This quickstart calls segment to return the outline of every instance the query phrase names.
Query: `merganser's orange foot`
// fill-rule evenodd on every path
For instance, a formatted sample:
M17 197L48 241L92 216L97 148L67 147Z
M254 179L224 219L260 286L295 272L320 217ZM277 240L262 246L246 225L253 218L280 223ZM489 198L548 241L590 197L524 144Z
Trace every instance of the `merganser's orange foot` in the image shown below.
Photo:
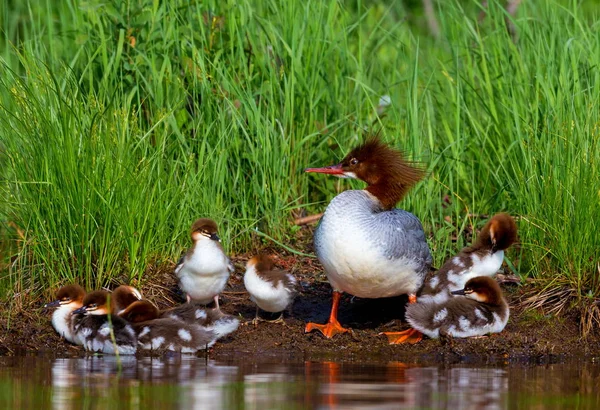
M417 303L417 296L414 294L410 294L408 300L409 304L412 304Z
M407 330L399 332L383 332L379 334L385 334L388 338L389 344L402 344L406 343L415 344L422 340L423 334L417 330L412 328Z
M350 330L342 327L338 321L330 322L326 324L307 323L305 329L305 333L308 333L316 329L322 333L325 337L330 338L337 334L343 333L350 332Z

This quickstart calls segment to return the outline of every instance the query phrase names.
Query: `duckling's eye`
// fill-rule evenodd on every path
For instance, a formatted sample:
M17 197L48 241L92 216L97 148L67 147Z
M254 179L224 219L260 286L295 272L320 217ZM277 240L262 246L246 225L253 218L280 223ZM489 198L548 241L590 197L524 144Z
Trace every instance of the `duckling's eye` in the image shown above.
M354 165L358 164L359 161L355 158L352 158L350 161L350 165Z
M94 309L97 308L97 304L95 303L93 303L89 305L88 308Z

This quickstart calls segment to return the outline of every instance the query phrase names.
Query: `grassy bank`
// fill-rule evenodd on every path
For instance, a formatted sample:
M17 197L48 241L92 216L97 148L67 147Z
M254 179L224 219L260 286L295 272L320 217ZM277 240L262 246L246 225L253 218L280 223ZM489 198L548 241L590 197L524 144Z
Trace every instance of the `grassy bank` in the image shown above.
M365 132L381 130L384 139L407 151L410 157L426 163L431 174L399 205L419 215L429 236L436 264L467 243L469 232L485 222L476 216L505 210L518 217L521 246L508 254L510 265L520 275L543 279L545 284L575 288L574 299L585 302L600 295L600 153L599 138L600 38L596 35L598 8L567 1L524 2L514 21L519 35L515 42L505 28L505 11L492 0L486 18L478 24L479 2L445 2L436 10L442 33L438 39L429 34L418 7L400 2L368 1L341 2L215 1L49 2L6 2L1 16L4 37L0 43L0 155L3 282L7 291L34 292L76 279L93 289L124 275L139 281L150 264L174 261L188 244L188 226L197 216L212 216L219 224L229 252L244 252L256 245L256 229L286 244L295 231L292 214L320 212L335 192L360 183L303 175L303 167L332 164L360 140ZM391 106L379 106L383 95L390 96Z

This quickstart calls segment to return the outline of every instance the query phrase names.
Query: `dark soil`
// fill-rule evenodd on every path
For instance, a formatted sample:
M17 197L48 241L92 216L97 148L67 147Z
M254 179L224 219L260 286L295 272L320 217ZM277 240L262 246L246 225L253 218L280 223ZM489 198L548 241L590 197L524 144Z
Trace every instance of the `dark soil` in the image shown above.
M343 295L338 316L342 325L352 329L352 333L341 334L327 340L318 331L306 335L304 328L307 322L325 323L329 315L331 304L331 290L317 259L297 256L288 252L271 248L264 251L277 255L277 265L292 272L300 282L300 292L290 311L285 313L285 324L262 322L255 326L250 323L255 313L255 308L243 286L243 274L246 262L251 255L232 256L237 269L221 298L222 311L241 317L242 325L234 334L218 342L208 353L211 358L224 359L239 355L259 357L303 358L307 360L351 360L356 361L387 360L409 362L441 361L448 362L553 362L576 356L600 356L600 338L597 330L584 339L580 335L579 316L576 312L563 314L559 317L544 314L539 310L524 310L519 303L525 287L512 284L502 286L511 307L511 316L508 324L502 333L479 339L454 339L451 343L443 344L438 340L425 339L416 345L389 345L386 337L379 332L403 330L409 327L403 321L404 307L408 299L404 296L382 299L361 299ZM86 354L81 347L70 345L56 334L50 323L51 312L41 308L46 301L36 300L21 308L7 305L0 322L0 356L34 352L62 356L77 356ZM161 269L156 268L148 271L140 287L143 294L163 308L182 302L170 265ZM268 320L277 318L262 312L260 316Z

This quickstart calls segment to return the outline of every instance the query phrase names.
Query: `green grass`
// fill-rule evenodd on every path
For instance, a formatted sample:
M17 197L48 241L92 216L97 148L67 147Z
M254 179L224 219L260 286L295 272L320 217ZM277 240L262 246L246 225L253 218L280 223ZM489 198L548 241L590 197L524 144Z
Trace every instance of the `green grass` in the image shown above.
M442 35L437 41L428 34L420 13L398 1L333 1L281 2L273 0L192 2L112 1L31 1L5 3L1 11L0 72L0 207L4 287L14 291L38 291L76 280L93 289L124 275L139 281L150 264L176 260L188 243L188 227L197 216L213 217L219 224L227 251L238 253L252 249L255 229L283 243L294 233L292 210L321 211L335 192L362 184L303 174L303 167L334 164L368 132L381 131L384 139L427 164L431 174L398 205L419 215L429 236L436 265L465 245L463 230L486 222L469 215L506 211L518 217L521 246L507 255L519 274L578 288L582 296L600 296L599 258L600 230L600 38L596 35L598 8L589 2L547 0L524 2L517 15L518 41L513 42L505 27L503 9L492 0L487 18L478 25L479 1L437 2ZM392 103L381 116L377 113L379 98L389 94Z

